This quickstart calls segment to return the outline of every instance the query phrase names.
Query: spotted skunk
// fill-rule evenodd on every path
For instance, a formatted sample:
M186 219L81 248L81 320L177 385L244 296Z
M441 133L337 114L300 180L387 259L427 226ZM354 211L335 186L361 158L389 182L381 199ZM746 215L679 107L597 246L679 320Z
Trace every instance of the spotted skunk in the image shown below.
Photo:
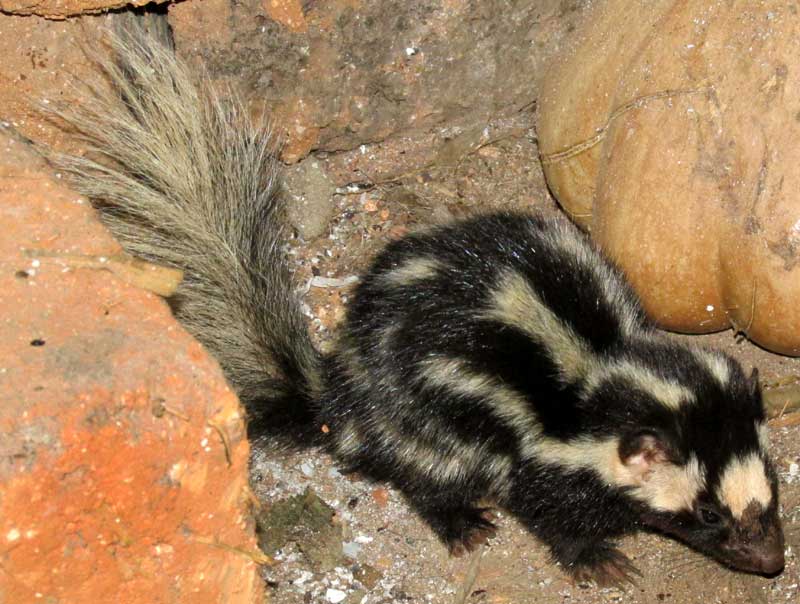
M503 213L478 217L404 237L381 251L356 288L333 353L321 354L310 341L281 248L286 232L270 134L248 118L239 104L221 99L177 61L170 49L132 25L112 37L113 59L100 59L110 90L93 90L93 101L61 115L89 146L87 157L54 156L54 163L95 206L126 249L139 257L185 270L185 281L170 302L177 318L216 356L249 413L249 435L323 447L345 468L394 485L455 555L474 548L496 531L485 500L509 511L549 548L554 560L576 579L608 584L628 581L637 570L613 543L618 537L647 527L667 534L737 570L774 575L785 565L776 476L767 451L767 430L756 372L748 377L735 360L721 353L676 342L654 329L622 274L570 223L534 215Z

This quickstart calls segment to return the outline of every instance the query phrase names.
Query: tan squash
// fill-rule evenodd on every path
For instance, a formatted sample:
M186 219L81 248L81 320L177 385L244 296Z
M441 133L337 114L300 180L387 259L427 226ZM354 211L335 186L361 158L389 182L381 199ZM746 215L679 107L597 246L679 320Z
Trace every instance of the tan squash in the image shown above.
M698 334L734 327L764 347L786 354L800 355L800 60L800 15L794 5L774 1L748 2L599 0L588 12L572 47L561 51L543 81L538 130L541 154L550 187L566 211L594 237L627 274L651 315L667 329Z

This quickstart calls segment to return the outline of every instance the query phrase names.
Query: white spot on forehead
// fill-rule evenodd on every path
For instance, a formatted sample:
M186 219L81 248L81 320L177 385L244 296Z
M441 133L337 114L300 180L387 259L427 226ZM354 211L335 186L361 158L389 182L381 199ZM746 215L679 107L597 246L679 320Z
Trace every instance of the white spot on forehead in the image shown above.
M728 506L734 518L741 518L744 511L751 502L755 501L765 509L769 506L772 500L772 492L763 460L757 453L752 453L744 457L737 457L728 463L722 474L717 490L717 494L722 503Z

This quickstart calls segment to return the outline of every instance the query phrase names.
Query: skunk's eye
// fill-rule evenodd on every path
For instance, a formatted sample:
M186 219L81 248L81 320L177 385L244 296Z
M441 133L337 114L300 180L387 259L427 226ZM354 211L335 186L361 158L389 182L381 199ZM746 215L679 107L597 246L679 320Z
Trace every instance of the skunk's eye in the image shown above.
M716 512L708 508L700 508L700 514L703 522L708 525L718 525L721 521L721 516Z

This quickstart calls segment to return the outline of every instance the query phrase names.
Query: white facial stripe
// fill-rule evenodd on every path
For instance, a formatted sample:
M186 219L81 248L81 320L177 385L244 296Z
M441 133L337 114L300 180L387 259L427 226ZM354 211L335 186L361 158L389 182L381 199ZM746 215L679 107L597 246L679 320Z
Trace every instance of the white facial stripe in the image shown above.
M575 381L586 377L591 370L596 361L587 343L553 313L541 300L524 277L516 272L509 271L493 295L490 308L482 313L481 317L496 320L521 330L546 347L551 357L558 366L565 381Z
M705 484L705 477L697 459L693 456L686 465L677 465L670 463L655 463L647 474L643 476L639 475L621 461L618 454L619 438L598 439L586 438L566 443L549 438L540 438L538 445L538 457L544 461L574 470L587 469L595 471L607 485L618 487L628 487L630 495L659 511L677 511L691 509L695 500Z
M672 409L678 409L683 403L695 401L695 394L685 386L658 376L649 369L626 360L622 360L605 366L591 376L586 385L587 394L599 387L605 381L616 378L620 378L652 396L665 406Z
M678 465L667 463L660 464L639 488L637 496L657 510L675 512L683 510L691 510L697 497L705 485L705 474L696 457L692 456L686 465Z
M411 285L420 281L434 277L443 267L442 263L432 258L422 256L411 258L396 268L383 274L382 278L389 284L399 286L406 286Z
M722 474L717 493L719 498L731 511L734 518L740 519L744 511L751 502L755 501L765 510L772 502L772 493L764 462L758 454L752 453L743 458L738 457L729 462Z

